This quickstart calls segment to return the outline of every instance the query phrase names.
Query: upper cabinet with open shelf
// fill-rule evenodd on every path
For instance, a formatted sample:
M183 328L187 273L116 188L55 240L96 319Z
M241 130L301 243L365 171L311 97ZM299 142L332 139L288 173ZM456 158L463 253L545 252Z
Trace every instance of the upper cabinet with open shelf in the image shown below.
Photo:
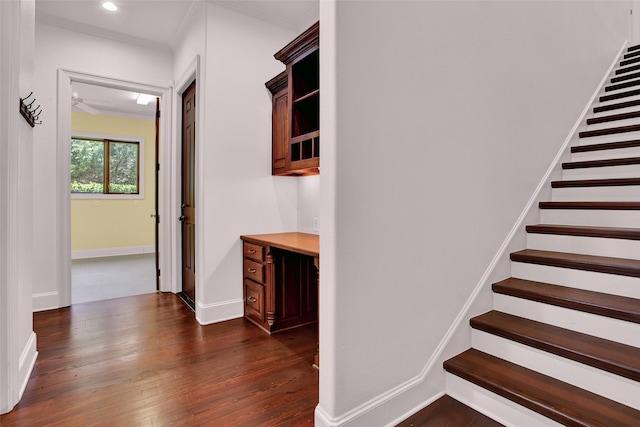
M316 23L273 56L286 65L286 72L267 82L267 87L272 91L273 111L273 165L272 170L274 175L311 175L319 173L320 151L320 139L319 126L320 122L319 49L319 23ZM283 83L286 79L286 89ZM286 115L284 110L286 104Z

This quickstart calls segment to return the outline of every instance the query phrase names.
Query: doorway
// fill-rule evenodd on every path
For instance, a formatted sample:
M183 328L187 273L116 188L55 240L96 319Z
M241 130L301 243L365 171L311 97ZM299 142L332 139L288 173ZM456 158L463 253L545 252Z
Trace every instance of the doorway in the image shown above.
M157 266L155 258L157 237L155 231L157 213L156 140L159 132L156 126L156 97L146 94L96 85L72 82L71 154L71 194L72 304L155 292Z
M194 80L182 94L181 124L182 122L181 143L181 214L179 218L182 224L181 228L182 288L181 297L195 312L196 290L196 277L195 262L196 258L195 247L195 230L196 218L195 214L196 202L195 196L196 128L196 83Z
M72 85L77 83L152 95L160 98L161 110L171 111L171 88L162 87L132 82L65 70L58 70L58 107L57 162L58 166L57 183L57 215L61 219L57 234L59 244L58 259L58 282L60 286L58 290L59 306L68 306L72 304L71 267L71 181L69 172L71 167L71 138L72 106L73 90ZM168 220L160 223L160 232L158 242L161 255L159 262L161 275L169 280L160 280L160 291L172 291L172 265L171 234L170 207L173 200L170 182L170 174L162 173L159 178L160 193L158 215L164 215ZM171 114L165 114L159 121L159 156L169 165L172 159L168 135L171 128ZM150 211L145 214L153 222ZM154 141L147 141L150 147L154 145ZM153 165L149 171L153 172Z

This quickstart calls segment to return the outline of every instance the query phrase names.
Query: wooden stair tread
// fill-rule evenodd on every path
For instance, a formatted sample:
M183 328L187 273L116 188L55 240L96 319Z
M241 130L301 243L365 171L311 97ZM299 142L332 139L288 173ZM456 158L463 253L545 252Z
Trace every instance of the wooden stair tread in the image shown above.
M503 425L480 413L453 398L448 395L445 395L440 398L423 409L395 426L398 427L499 427Z
M613 84L628 80L634 79L636 78L640 78L640 73L635 73L631 73L611 78L611 83Z
M635 86L640 85L640 81L632 81L628 80L630 81L620 82L615 84L609 85L605 87L605 92L608 92L616 90L623 89Z
M605 143L576 146L571 147L571 153L579 153L597 151L638 147L640 147L640 140L627 140L629 141L624 141Z
M622 126L600 129L579 132L579 138L586 138L600 136L610 135L624 133L640 131L640 124L636 124L632 125ZM640 95L640 90L638 90L638 95Z
M472 318L470 323L473 328L569 359L640 382L640 348L543 323L497 311L491 311L482 315Z
M628 53L624 54L623 58L626 59L627 59L638 56L640 55L640 52L636 51L638 50L630 51L628 49Z
M605 102L632 96L640 95L640 89L633 89L635 90L624 91L626 92L621 92L613 94L605 95L599 97L599 101L601 102Z
M584 312L636 323L640 323L640 300L633 298L587 290L515 278L508 278L492 285L492 290L497 293L525 299Z
M562 169L579 169L601 167L621 166L632 165L640 164L640 157L629 157L627 158L617 158L596 160L568 162L562 163Z
M513 261L581 270L636 277L640 277L640 260L588 255L581 254L524 249L520 251L511 253L509 258Z
M610 111L623 108L627 108L636 106L640 106L640 100L632 100L630 101L626 101L613 104L606 105L594 107L593 112L595 113L599 113L607 111ZM640 65L639 68L640 70Z
M545 201L543 202L539 202L539 209L569 209L592 210L640 210L640 202L629 202L615 201L611 202L605 201Z
M570 180L552 181L551 184L552 188L588 187L617 186L640 185L640 178L617 178L615 179L598 179L576 180Z
M640 50L640 44L638 45L636 45L628 47L627 50L629 52L637 50Z
M619 75L634 71L640 70L640 65L633 65L626 67L618 68L615 72L616 75Z
M583 226L567 225L545 224L538 224L536 225L527 225L526 230L528 233L543 234L566 235L571 236L594 237L619 239L634 240L640 240L640 229L634 228L606 227Z
M640 57L632 57L634 58L625 59L620 62L620 66L622 67L640 62Z
M565 425L578 426L608 426L625 427L638 426L640 411L613 401L539 373L473 349L470 349L444 362L444 368L449 372Z
M598 117L594 117L587 119L587 125L591 125L596 124L616 121L621 120L631 119L640 117L640 110L631 112L616 114ZM635 83L640 85L640 82Z

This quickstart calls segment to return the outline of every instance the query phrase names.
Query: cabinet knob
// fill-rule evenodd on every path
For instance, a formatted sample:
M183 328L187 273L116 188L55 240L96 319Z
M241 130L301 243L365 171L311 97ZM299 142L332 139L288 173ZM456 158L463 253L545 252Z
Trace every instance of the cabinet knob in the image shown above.
M246 299L250 302L252 302L252 303L257 301L258 300L254 297L249 297Z
M249 273L256 273L256 269L250 268L247 269Z

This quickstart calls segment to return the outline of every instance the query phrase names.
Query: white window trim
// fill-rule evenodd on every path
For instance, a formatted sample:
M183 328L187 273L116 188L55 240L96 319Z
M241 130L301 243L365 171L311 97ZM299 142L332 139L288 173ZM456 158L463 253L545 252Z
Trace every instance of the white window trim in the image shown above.
M144 199L144 178L145 168L144 170L145 159L144 138L115 135L72 132L71 135L71 139L86 139L107 140L127 142L136 142L139 146L139 169L138 173L139 177L139 194L115 194L93 193L71 193L69 188L71 199L127 199L140 200Z

